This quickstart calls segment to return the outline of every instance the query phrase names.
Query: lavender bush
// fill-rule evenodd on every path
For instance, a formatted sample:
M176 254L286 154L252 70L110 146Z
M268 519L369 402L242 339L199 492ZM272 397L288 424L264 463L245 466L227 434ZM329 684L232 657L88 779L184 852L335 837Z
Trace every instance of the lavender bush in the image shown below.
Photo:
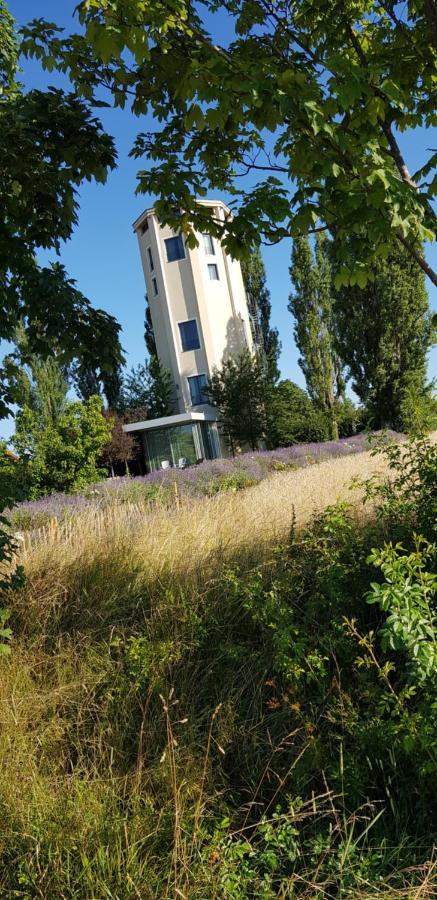
M26 501L15 507L11 516L13 527L24 530L38 528L53 519L60 521L86 509L102 509L109 505L124 503L158 503L171 506L178 499L185 497L193 498L211 495L221 491L237 490L257 484L273 472L310 465L328 459L340 457L367 451L371 447L372 435L361 433L352 437L321 443L298 444L270 451L261 451L246 453L234 458L207 461L183 470L174 469L160 470L144 476L110 478L89 487L80 493L74 494L57 493L34 501ZM392 432L387 432L388 437L400 437Z

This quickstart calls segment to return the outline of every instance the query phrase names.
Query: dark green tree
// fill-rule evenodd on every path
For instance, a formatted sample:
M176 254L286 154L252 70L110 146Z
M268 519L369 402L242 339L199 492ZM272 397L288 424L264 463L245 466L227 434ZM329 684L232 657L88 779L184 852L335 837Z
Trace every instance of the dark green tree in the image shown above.
M413 409L430 399L426 381L427 354L432 340L432 326L423 272L409 254L395 244L386 258L382 258L373 269L373 279L363 289L357 285L341 288L335 292L334 314L336 339L338 350L351 376L353 389L364 405L372 426L376 428L389 427L406 430L414 423Z
M78 219L78 185L85 180L105 181L108 170L114 167L116 156L112 140L102 129L100 122L92 116L86 103L75 95L51 88L45 92L33 90L25 94L16 82L17 50L13 22L4 0L0 0L0 190L2 198L0 226L0 339L13 341L17 325L23 323L30 353L42 358L50 355L55 346L63 365L78 357L109 373L120 363L121 353L118 337L119 327L115 320L105 312L93 309L58 262L44 267L38 264L36 256L39 249L59 251L61 241L68 240ZM0 417L7 415L12 398L9 383L11 365L7 372L0 370Z
M242 260L241 267L251 316L253 336L257 344L265 352L268 372L273 384L280 376L278 364L281 347L278 330L271 326L271 307L270 294L266 284L266 275L265 268L259 247L257 247L246 260Z
M157 350L151 315L150 309L146 295L145 319L144 326L144 334L146 347L149 354L150 359L157 358Z
M272 447L288 446L296 443L325 441L329 438L329 424L326 416L318 406L312 401L307 392L291 381L287 379L278 383L270 393L268 408L268 428L269 442Z
M271 385L267 377L264 357L262 353L252 356L247 350L237 357L227 360L220 371L215 372L209 381L208 396L211 403L220 413L221 425L233 453L247 443L254 451L266 436L267 422L266 406Z
M112 372L99 371L98 367L84 361L76 360L70 368L70 372L74 387L79 398L85 400L94 395L104 395L109 408L115 409L120 405L123 380L121 364L117 365Z
M186 0L82 0L77 7L81 33L65 36L39 18L24 31L24 50L37 55L48 68L58 65L87 97L109 88L115 106L129 105L134 115L154 117L153 128L137 137L133 150L135 158L143 158L137 189L157 198L155 206L161 221L185 232L190 243L195 241L192 225L200 232L210 229L216 238L224 237L227 249L238 258L262 238L270 242L307 233L308 228L334 229L340 241L352 240L354 253L337 270L338 286L358 275L364 283L377 250L395 239L403 243L437 285L437 275L417 247L417 241L434 240L437 218L429 200L437 193L437 179L432 177L437 155L431 148L421 169L413 175L397 134L433 124L435 113L436 20L431 0L410 1L406 16L397 3L366 0L339 3L335 0L206 0L201 4ZM197 202L211 189L232 195L233 216L210 224L207 210ZM218 8L227 15L229 39L220 38L216 26Z
M123 411L136 410L143 410L147 418L158 418L170 414L173 384L171 374L161 366L157 357L152 357L149 362L131 369L125 376L121 396L121 404Z
M321 410L325 413L330 424L330 438L338 439L337 404L344 391L344 385L339 358L334 348L332 329L332 276L326 241L323 236L317 235L315 253L313 254L308 236L296 238L293 243L290 273L294 289L289 300L289 309L295 319L294 336L300 355L299 364L304 374L309 395Z

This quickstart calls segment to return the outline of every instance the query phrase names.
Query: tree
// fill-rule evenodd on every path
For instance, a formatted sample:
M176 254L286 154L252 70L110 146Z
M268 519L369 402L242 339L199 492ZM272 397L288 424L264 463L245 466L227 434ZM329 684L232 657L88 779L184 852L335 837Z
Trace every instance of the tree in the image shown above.
M386 259L381 259L373 272L373 279L363 288L356 286L340 289L335 293L334 314L337 348L351 376L353 389L364 405L373 427L378 428L387 426L397 429L408 428L413 418L413 408L421 405L429 394L426 389L426 371L427 355L432 338L432 326L423 272L405 250L395 244Z
M20 408L28 407L37 415L40 429L55 426L61 413L66 409L69 384L67 369L59 363L54 347L52 357L43 358L29 352L29 343L24 326L21 324L16 328L14 336L15 348L3 361L3 366L15 404Z
M259 354L252 356L247 350L238 357L227 360L220 371L215 372L211 378L208 387L208 398L220 413L221 425L230 445L233 454L240 445L248 444L254 451L266 435L267 418L266 413L266 403L268 395L268 385L263 355Z
M200 6L187 0L110 0L82 0L77 8L83 32L63 38L56 27L38 19L23 30L23 48L50 69L55 65L69 74L78 91L89 97L108 87L116 107L128 104L138 117L150 112L155 116L156 130L138 136L131 155L147 160L138 177L138 190L157 196L156 209L161 221L185 232L190 243L196 242L192 227L224 239L225 248L238 258L258 244L260 235L269 242L323 228L336 233L338 255L337 284L365 284L372 262L394 240L399 240L436 284L437 276L418 247L421 241L434 239L437 219L430 202L437 190L437 179L432 177L437 155L433 150L420 170L412 175L397 135L409 129L432 126L435 107L436 24L431 3L418 0L405 10L395 3L367 0L339 3L334 0L205 0ZM222 222L209 220L208 211L196 202L210 189L224 191L232 197L233 216ZM231 39L223 46L211 31L218 8L226 11ZM353 252L344 260L342 244L350 238Z
M341 365L333 345L332 326L332 296L331 269L328 257L325 238L318 234L314 258L308 237L295 238L293 244L290 274L295 289L289 300L289 309L295 319L294 336L300 355L299 364L305 376L308 392L311 398L326 415L330 424L330 438L338 439L337 402L344 390L344 386L341 374Z
M0 339L12 341L18 324L23 323L30 354L49 357L55 345L62 365L76 357L95 364L103 372L111 372L122 358L118 337L119 327L113 318L103 311L93 309L59 263L41 267L36 260L38 248L59 251L61 241L68 240L77 221L78 207L77 187L84 180L104 181L108 170L114 167L116 156L112 139L103 132L100 122L91 115L88 105L76 96L52 88L45 92L34 90L24 95L16 81L17 52L13 21L4 2L0 0L0 188L2 199L0 258ZM12 398L9 380L13 361L7 371L0 370L0 418L8 414Z
M152 357L149 362L131 369L124 379L122 393L121 406L124 411L133 409L144 410L147 418L159 418L169 413L171 403L172 383L171 374L161 366L157 357Z
M273 383L279 379L279 372L278 363L281 347L277 328L272 328L270 323L271 311L270 295L266 283L266 273L259 246L250 255L247 260L242 260L241 268L256 339L261 342L266 357L268 373Z
M145 330L144 333L146 347L149 354L150 359L158 359L155 337L149 304L146 296L145 320L144 325Z
M123 464L126 474L129 474L129 462L135 458L136 454L136 446L134 436L123 431L123 425L127 418L111 410L103 410L104 417L110 422L112 430L109 441L103 448L99 461L102 465L107 466L110 470L112 477L114 477L117 464Z
M121 367L121 363L114 367L111 372L99 371L99 368L89 362L77 360L73 364L70 370L72 379L76 392L80 399L86 400L95 395L101 395L103 391L109 408L116 408L120 405L123 380Z
M292 381L287 379L279 382L272 391L268 408L268 425L269 441L273 447L287 446L302 442L317 442L327 440L329 436L329 423L325 414L314 403L306 392Z
M19 455L22 468L23 480L27 487L27 495L33 498L56 491L69 492L79 490L101 478L103 473L97 466L97 462L110 436L113 423L103 417L101 399L96 396L84 402L77 401L69 403L63 413L59 416L56 426L50 426L41 431L37 413L27 406L18 414L16 432L12 442Z

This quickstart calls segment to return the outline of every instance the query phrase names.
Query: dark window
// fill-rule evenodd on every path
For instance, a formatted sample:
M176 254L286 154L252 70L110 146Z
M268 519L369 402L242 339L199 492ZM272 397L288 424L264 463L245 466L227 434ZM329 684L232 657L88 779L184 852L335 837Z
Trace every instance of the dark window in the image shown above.
M212 236L208 233L203 233L204 248L207 255L215 255L215 251L214 244Z
M147 219L144 224L141 227L141 231L143 235L145 234L149 227Z
M152 281L154 293L155 297L158 293L158 286L156 278L154 277L153 279L152 277Z
M204 374L188 377L188 381L192 405L198 405L207 402L208 399L206 393L207 383L207 376Z
M185 258L185 253L183 240L181 235L165 239L165 243L168 262L179 260Z
M209 276L210 280L219 280L218 266L215 264L208 264L208 268Z
M148 247L147 250L150 268L152 272L154 269L154 265L152 253L150 247Z
M185 351L200 349L200 343L196 320L195 319L180 323L179 322L179 327L181 338L182 350Z

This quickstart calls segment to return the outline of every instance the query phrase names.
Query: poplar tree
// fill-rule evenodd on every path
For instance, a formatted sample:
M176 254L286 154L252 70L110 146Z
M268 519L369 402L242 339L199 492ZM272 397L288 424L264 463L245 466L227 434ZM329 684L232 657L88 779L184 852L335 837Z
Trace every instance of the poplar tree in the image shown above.
M426 405L428 395L426 379L427 354L432 340L432 327L424 275L414 259L395 243L388 256L373 267L373 279L364 287L343 287L335 292L334 313L337 346L351 377L353 389L364 405L369 419L374 428L391 427L397 429L408 429L411 424L411 408Z
M242 260L241 266L250 312L254 326L255 333L259 332L258 337L262 343L262 348L266 357L268 374L273 383L278 380L280 374L278 364L281 347L278 329L271 326L271 306L270 293L266 284L266 272L259 246L250 255L247 260Z
M336 405L344 391L341 364L334 348L332 330L332 280L331 267L328 256L326 239L318 234L314 255L311 248L308 236L298 237L293 243L290 271L294 291L290 296L288 307L295 320L294 337L300 354L299 363L305 377L308 393L316 405L327 415L331 439L338 439L338 425L336 415Z

